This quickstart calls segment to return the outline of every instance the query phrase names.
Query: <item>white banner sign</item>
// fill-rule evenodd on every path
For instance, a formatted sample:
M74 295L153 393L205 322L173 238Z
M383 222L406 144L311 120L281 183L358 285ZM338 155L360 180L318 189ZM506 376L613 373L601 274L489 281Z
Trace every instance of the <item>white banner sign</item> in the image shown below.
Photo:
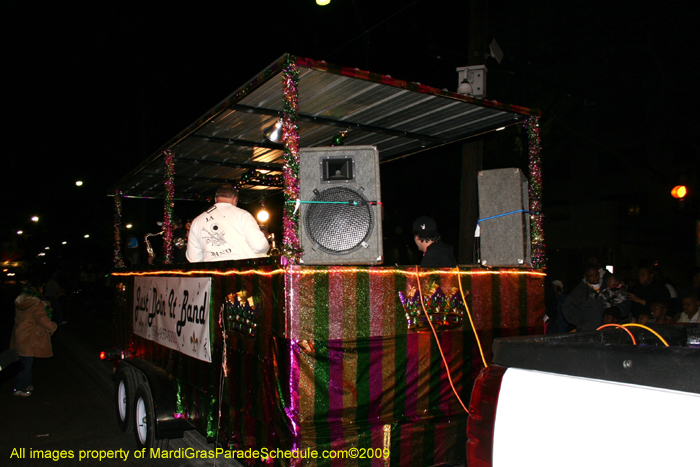
M134 278L134 333L142 337L203 361L211 362L211 350L209 317L211 294L211 278L189 277L166 277L144 276Z

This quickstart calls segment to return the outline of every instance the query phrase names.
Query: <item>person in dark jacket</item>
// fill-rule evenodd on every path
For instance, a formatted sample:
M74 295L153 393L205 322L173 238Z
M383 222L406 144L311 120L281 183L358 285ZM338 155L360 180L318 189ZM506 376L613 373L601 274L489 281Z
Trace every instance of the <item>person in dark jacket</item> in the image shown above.
M629 298L632 303L632 312L636 319L640 314L647 314L651 315L651 307L653 303L660 302L664 303L668 305L671 301L670 292L663 282L658 279L653 267L649 266L642 266L638 272L639 283L636 287L632 288L628 294Z
M567 298L563 306L563 314L567 321L576 326L576 330L580 332L595 331L598 327L602 325L604 308L603 302L597 298L600 291L600 274L596 265L591 264L585 267L583 281L576 285Z
M442 242L435 221L431 218L426 216L422 216L414 221L413 228L414 240L418 248L424 255L420 265L421 267L430 268L448 268L457 266L457 262L454 254L453 247Z

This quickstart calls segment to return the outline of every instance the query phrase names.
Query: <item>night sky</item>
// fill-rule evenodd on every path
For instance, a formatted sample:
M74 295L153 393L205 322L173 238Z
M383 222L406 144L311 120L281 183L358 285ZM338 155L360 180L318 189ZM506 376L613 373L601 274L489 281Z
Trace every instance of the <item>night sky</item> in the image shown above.
M113 203L106 190L167 141L281 55L289 53L453 90L457 87L456 67L467 65L470 1L332 0L330 6L318 7L313 0L250 2L215 1L181 2L34 2L3 0L0 27L2 38L2 155L3 167L1 240L6 243L22 228L49 242L72 235L78 242L84 233L110 240ZM488 42L495 37L506 55L501 63L484 57L488 69L488 99L542 109L545 174L560 180L560 160L598 157L597 165L616 170L620 180L632 179L664 187L680 179L697 180L698 157L695 65L698 15L691 1L649 2L573 2L490 1L488 5ZM607 178L580 172L582 180L568 180L571 192L554 187L544 199L555 206L586 195L586 184L599 191ZM517 133L491 144L499 149L484 164L522 165L514 150ZM450 180L460 148L445 148L445 166L433 171L435 187L445 178L457 193L459 180ZM430 189L419 197L431 207L443 202L444 192ZM395 166L391 170L406 171L406 184L427 161L416 160L405 167ZM407 195L395 204L424 206ZM109 260L112 248L92 245ZM31 215L40 215L39 225L28 222ZM86 184L76 188L78 178Z

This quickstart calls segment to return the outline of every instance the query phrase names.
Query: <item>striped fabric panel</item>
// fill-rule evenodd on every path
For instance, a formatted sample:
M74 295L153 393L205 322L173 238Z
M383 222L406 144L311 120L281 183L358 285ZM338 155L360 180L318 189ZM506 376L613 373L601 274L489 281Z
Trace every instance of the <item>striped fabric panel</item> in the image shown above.
M410 330L397 292L416 289L419 280L413 270L366 267L293 267L291 273L275 275L239 274L214 276L212 284L212 341L215 346L212 364L197 361L137 337L131 344L147 359L169 371L181 382L181 395L188 418L203 432L211 429L221 403L222 417L218 439L226 447L336 448L341 449L392 446L390 459L335 461L324 465L390 465L411 466L464 461L465 414L452 390L433 333ZM543 303L543 277L510 271L490 272L477 269L468 274L439 273L421 274L420 283L424 294L437 284L450 293L459 290L460 281L484 347L489 351L491 338L506 333L518 334L536 330ZM467 405L473 377L482 366L466 316L463 327L437 333L457 392ZM253 337L227 331L224 344L218 316L227 295L243 290L256 299L259 306L257 336ZM219 371L225 356L227 374L222 401L218 400ZM122 302L129 303L134 280L125 277L127 285ZM130 324L122 324L116 334L130 334ZM130 315L129 305L122 305L120 313Z

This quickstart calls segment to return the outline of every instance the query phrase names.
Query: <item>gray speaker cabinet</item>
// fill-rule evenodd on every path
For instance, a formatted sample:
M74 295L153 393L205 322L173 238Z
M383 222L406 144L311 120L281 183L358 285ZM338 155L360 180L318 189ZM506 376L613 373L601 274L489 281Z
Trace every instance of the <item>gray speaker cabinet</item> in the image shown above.
M479 205L481 265L488 267L532 267L531 253L530 216L525 212L504 215L518 210L529 211L528 181L520 170L516 168L506 168L478 172L478 187ZM493 216L501 216L488 219Z
M301 149L299 173L300 183L300 242L303 250L300 263L308 265L379 264L383 263L379 160L378 152L375 146L340 146L336 147L309 148Z

